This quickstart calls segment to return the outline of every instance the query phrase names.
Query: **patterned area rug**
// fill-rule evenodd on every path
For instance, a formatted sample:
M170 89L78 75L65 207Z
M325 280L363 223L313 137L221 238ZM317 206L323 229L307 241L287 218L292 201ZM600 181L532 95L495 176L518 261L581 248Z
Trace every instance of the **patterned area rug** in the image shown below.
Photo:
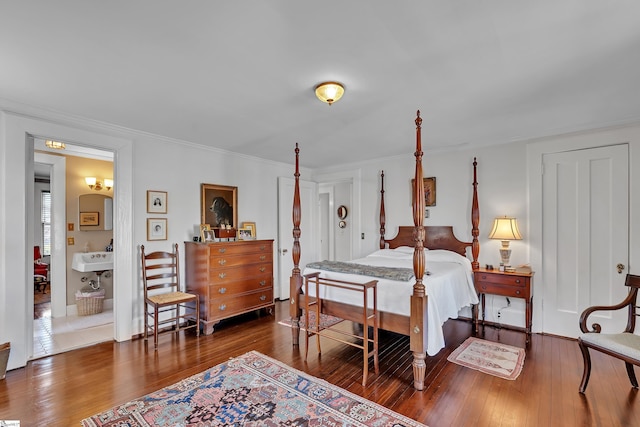
M251 351L156 392L93 416L82 421L84 427L108 426L281 426L424 426L419 423L347 391L299 371L255 351Z
M320 328L321 330L332 326L343 321L343 319L321 313L320 318ZM315 311L311 310L309 312L309 322L311 326L311 330L315 330L316 320L316 315ZM286 318L278 322L279 324L290 327L292 326L290 318ZM306 330L304 310L300 319L300 326L302 330Z
M450 354L447 360L454 363L505 379L514 380L518 377L524 365L525 353L524 349L516 347L488 341L474 337L470 337L455 350Z

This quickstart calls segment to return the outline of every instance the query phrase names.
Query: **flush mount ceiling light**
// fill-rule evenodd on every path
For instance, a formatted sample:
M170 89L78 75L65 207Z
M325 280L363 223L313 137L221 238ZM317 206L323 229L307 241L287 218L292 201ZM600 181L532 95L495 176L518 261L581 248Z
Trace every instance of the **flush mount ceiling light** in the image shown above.
M315 93L318 99L330 105L340 99L344 93L344 86L337 82L325 82L316 86Z
M56 141L50 140L45 140L45 143L46 147L54 149L65 149L66 145L64 143Z

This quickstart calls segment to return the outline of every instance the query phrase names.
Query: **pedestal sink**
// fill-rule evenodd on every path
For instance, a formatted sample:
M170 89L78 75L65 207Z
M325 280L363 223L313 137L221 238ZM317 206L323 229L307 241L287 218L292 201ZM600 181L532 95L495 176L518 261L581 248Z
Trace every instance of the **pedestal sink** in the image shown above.
M101 273L107 270L113 270L113 263L114 253L112 252L98 251L100 252L83 252L74 254L72 260L72 269L81 272L99 272Z

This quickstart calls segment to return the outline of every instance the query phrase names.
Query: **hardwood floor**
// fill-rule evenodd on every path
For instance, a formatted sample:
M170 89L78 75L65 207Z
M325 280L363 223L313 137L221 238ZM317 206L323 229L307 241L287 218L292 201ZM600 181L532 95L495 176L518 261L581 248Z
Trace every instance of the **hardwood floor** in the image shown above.
M308 361L304 361L304 337L300 347L292 347L290 329L276 322L288 315L288 302L277 302L275 316L251 314L221 323L213 334L196 338L194 333L161 336L157 353L142 340L119 343L104 343L33 361L24 368L9 371L4 381L0 380L0 420L20 420L23 426L78 426L81 419L156 390L251 350L256 350L433 427L448 426L640 426L640 407L637 390L631 389L623 363L600 354L592 355L594 367L586 396L577 392L582 372L582 360L577 343L572 340L534 334L526 356L523 372L515 381L504 380L447 362L446 357L471 334L471 324L460 320L449 320L445 326L447 347L434 357L427 357L427 388L421 392L413 390L408 338L381 331L380 375L370 372L367 388L362 387L361 350L327 340L322 340L322 356L318 355L314 340L311 340ZM524 333L487 327L484 338L521 347L525 345Z

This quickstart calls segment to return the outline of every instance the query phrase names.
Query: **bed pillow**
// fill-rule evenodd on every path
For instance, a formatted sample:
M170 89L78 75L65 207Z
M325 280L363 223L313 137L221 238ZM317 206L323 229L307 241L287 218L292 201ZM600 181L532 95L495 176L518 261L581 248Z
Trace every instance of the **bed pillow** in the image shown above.
M403 259L412 257L413 252L410 253L406 252L398 251L394 249L380 249L368 255L367 257L375 257L392 258Z
M414 252L414 248L409 246L401 246L394 249L393 250L400 253L413 254ZM428 248L424 248L425 252L426 251L430 250Z

